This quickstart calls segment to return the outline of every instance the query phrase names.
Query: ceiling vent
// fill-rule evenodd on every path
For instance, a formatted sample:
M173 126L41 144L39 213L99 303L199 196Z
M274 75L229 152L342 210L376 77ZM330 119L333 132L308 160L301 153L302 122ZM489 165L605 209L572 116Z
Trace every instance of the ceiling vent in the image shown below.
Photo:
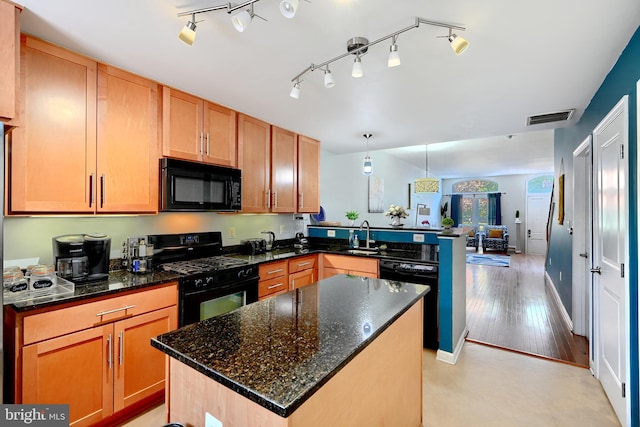
M575 111L575 109L566 110L557 112L542 114L530 116L527 119L527 126L534 125L543 124L563 121L567 121L571 118Z

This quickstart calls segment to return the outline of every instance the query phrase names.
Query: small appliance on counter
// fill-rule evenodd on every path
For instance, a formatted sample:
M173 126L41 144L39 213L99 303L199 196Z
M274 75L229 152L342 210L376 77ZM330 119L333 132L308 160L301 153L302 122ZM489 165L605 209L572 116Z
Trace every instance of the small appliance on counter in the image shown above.
M309 244L308 240L304 235L303 233L299 232L300 233L296 233L295 239L294 248L297 252L300 252L305 253L309 251Z
M270 251L275 248L276 240L275 233L272 231L264 231L260 233L262 234L266 234L270 237L266 240L266 251Z
M132 273L140 274L144 274L152 272L153 268L152 258L154 253L154 248L152 244L148 243L147 237L130 237L125 241L123 242L122 255L122 264L125 269Z
M72 234L57 236L52 239L55 266L58 276L76 283L81 283L108 279L109 273L109 260L111 237L101 234Z
M256 255L265 253L267 250L267 243L265 239L259 238L253 238L249 239L243 240L241 242L243 249L243 253L250 255Z

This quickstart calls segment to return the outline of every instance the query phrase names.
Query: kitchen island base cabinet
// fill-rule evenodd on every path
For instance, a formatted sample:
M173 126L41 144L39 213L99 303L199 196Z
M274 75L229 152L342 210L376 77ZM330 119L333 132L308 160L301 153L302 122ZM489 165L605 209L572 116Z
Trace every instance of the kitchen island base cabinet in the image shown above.
M405 312L379 336L357 355L286 418L282 417L235 392L175 359L170 357L167 396L169 420L178 420L185 425L204 426L207 412L225 425L286 427L347 426L369 426L376 425L418 427L422 425L422 299Z

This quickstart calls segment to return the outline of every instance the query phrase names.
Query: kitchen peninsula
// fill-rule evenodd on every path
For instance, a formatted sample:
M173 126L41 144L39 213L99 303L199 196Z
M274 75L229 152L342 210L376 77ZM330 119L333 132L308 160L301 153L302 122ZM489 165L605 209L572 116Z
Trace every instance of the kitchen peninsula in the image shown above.
M167 404L169 421L199 426L218 419L223 425L290 426L346 425L388 425L421 426L422 420L422 298L431 289L424 285L346 275L339 275L241 308L225 315L213 318L161 335L152 341L152 345L169 355L168 371Z

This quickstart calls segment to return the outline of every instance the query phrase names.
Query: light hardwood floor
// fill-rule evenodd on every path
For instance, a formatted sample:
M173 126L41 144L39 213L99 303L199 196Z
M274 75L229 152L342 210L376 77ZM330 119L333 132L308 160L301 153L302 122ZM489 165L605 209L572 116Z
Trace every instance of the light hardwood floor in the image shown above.
M619 423L600 385L591 375L587 369L467 342L455 366L437 360L435 351L425 350L423 354L423 427L538 427L542 426L575 427L618 427ZM159 427L163 425L164 404L125 424L124 427Z
M510 267L501 267L467 264L467 325L469 329L468 340L497 346L588 367L588 342L586 338L572 334L565 321L544 279L544 257L521 254L510 254Z

